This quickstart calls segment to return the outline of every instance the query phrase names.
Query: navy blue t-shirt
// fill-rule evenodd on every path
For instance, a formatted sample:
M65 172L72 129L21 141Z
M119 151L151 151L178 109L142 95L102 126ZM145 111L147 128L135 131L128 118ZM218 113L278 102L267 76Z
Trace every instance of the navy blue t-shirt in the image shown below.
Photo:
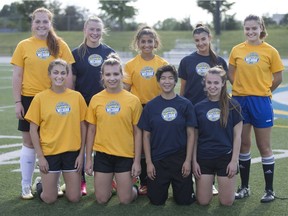
M231 99L230 104L230 108L228 120L226 128L223 128L220 124L220 110L218 101L214 102L207 99L203 100L195 105L195 113L197 118L198 128L197 126L198 132L197 159L213 159L227 154L233 150L233 129L235 125L242 121L242 117L240 113L233 107L231 103L233 103L240 111L240 106L237 101Z
M202 83L203 77L209 69L213 66L211 62L211 56L204 56L200 55L196 52L193 52L193 53L183 58L180 63L178 70L179 77L184 80L186 80L186 85L184 90L184 94L183 96L191 101L193 105L194 105L199 102L206 98L206 95L204 91L204 87ZM227 73L228 69L227 64L223 58L219 56L217 58L217 65L222 65L223 68Z
M151 133L150 141L152 161L156 161L164 158L180 150L186 150L187 140L187 136L186 127L197 127L195 112L194 111L194 107L190 101L183 97L176 95L176 97L170 100L165 100L162 96L158 96L153 99L147 103L143 110L141 117L137 126L142 129Z
M73 73L76 77L75 90L80 92L84 98L87 104L88 105L93 95L103 90L104 88L101 82L101 67L104 61L110 53L115 52L112 48L104 44L100 44L97 48L92 48L88 47L84 58L80 57L78 51L79 47L73 50L72 53L76 62L72 64L72 69Z

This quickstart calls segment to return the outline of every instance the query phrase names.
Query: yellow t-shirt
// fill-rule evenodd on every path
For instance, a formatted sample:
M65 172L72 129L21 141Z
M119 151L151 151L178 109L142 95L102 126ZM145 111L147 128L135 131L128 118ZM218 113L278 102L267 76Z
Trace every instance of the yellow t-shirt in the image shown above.
M22 90L21 94L24 96L34 96L38 93L50 87L51 83L48 74L48 65L56 58L50 55L46 42L46 40L41 40L35 37L31 37L20 42L17 46L14 52L12 57L11 64L18 66L23 68L23 75ZM74 58L68 46L64 41L59 39L60 50L58 58L65 60L69 65L75 62Z
M149 61L143 59L139 53L137 56L126 63L124 70L125 70L125 74L123 82L131 85L131 93L137 96L140 100L142 104L145 104L155 97L159 95L161 91L160 87L156 79L156 72L158 68L164 65L168 65L168 62L157 55L155 55L153 59Z
M104 90L93 96L90 102L86 116L85 120L91 124L96 125L96 133L94 141L93 150L103 152L110 155L120 156L124 157L133 158L134 156L134 144L133 125L137 125L139 119L142 111L142 106L139 100L136 96L125 90L123 90L117 94L113 94L109 93L104 89Z
M76 151L80 149L81 145L81 130L80 125L81 121L84 121L87 107L86 103L82 95L78 92L67 88L64 93L58 94L49 89L46 89L40 93L36 94L25 116L26 120L34 123L39 126L40 142L44 156L53 155L69 151Z
M232 50L229 59L229 64L233 65L236 69L234 75L234 81L232 91L233 96L272 96L270 88L272 85L273 76L272 78L273 73L285 70L279 54L277 50L266 42L264 42L260 45L254 46L250 45L246 42L236 45Z

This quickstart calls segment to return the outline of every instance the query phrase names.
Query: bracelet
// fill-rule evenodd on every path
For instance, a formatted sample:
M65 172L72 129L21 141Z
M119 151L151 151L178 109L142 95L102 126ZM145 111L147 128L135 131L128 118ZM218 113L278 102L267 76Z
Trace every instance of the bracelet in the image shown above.
M18 103L23 102L21 101L16 101L15 104Z

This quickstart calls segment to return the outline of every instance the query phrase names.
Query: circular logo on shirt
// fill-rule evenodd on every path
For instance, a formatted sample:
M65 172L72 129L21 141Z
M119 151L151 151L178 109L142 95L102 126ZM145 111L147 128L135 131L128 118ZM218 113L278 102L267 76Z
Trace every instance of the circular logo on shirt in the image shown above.
M202 76L206 75L207 72L210 68L209 64L206 63L206 62L202 62L196 65L196 71L198 75Z
M95 67L98 67L99 66L103 63L103 59L100 55L96 54L93 54L89 56L88 59L89 64Z
M39 48L36 52L36 56L41 59L45 59L49 58L50 54L48 48Z
M220 119L220 109L216 108L212 108L214 109L209 110L206 115L207 119L213 122L214 122Z
M176 109L171 107L168 107L164 109L161 114L163 120L168 121L173 121L177 116L177 111Z
M111 115L116 115L119 111L120 113L121 106L120 108L120 104L116 101L112 101L108 103L105 108L107 113L109 113Z
M56 112L60 115L66 115L70 112L71 108L69 104L65 102L60 102L56 104Z
M259 60L259 55L257 53L253 52L251 53L249 53L244 59L247 64L256 64Z
M146 79L149 79L153 77L154 75L154 71L152 67L147 66L147 67L142 68L142 70L140 72L141 76Z

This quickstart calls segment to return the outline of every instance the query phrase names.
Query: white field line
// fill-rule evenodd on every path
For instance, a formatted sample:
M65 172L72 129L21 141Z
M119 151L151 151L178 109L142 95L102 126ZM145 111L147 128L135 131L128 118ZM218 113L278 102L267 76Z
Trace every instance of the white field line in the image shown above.
M7 87L3 86L5 87L0 87L1 90L8 89L12 89L12 86L5 86Z
M20 152L22 150L16 150L14 151L9 152L1 154L0 155L0 165L6 165L15 164L19 164L19 160ZM288 156L288 150L280 149L275 149L277 150L273 150L275 159L287 158ZM23 144L19 143L14 143L16 144L12 144L2 145L1 144L0 149L16 147L19 147ZM261 161L261 157L255 157L257 158L252 158L251 163L253 164L262 162ZM16 136L0 136L0 138L20 138L22 137ZM20 172L20 169L14 169L16 170L12 170L12 172ZM35 172L39 172L39 170L35 168Z

